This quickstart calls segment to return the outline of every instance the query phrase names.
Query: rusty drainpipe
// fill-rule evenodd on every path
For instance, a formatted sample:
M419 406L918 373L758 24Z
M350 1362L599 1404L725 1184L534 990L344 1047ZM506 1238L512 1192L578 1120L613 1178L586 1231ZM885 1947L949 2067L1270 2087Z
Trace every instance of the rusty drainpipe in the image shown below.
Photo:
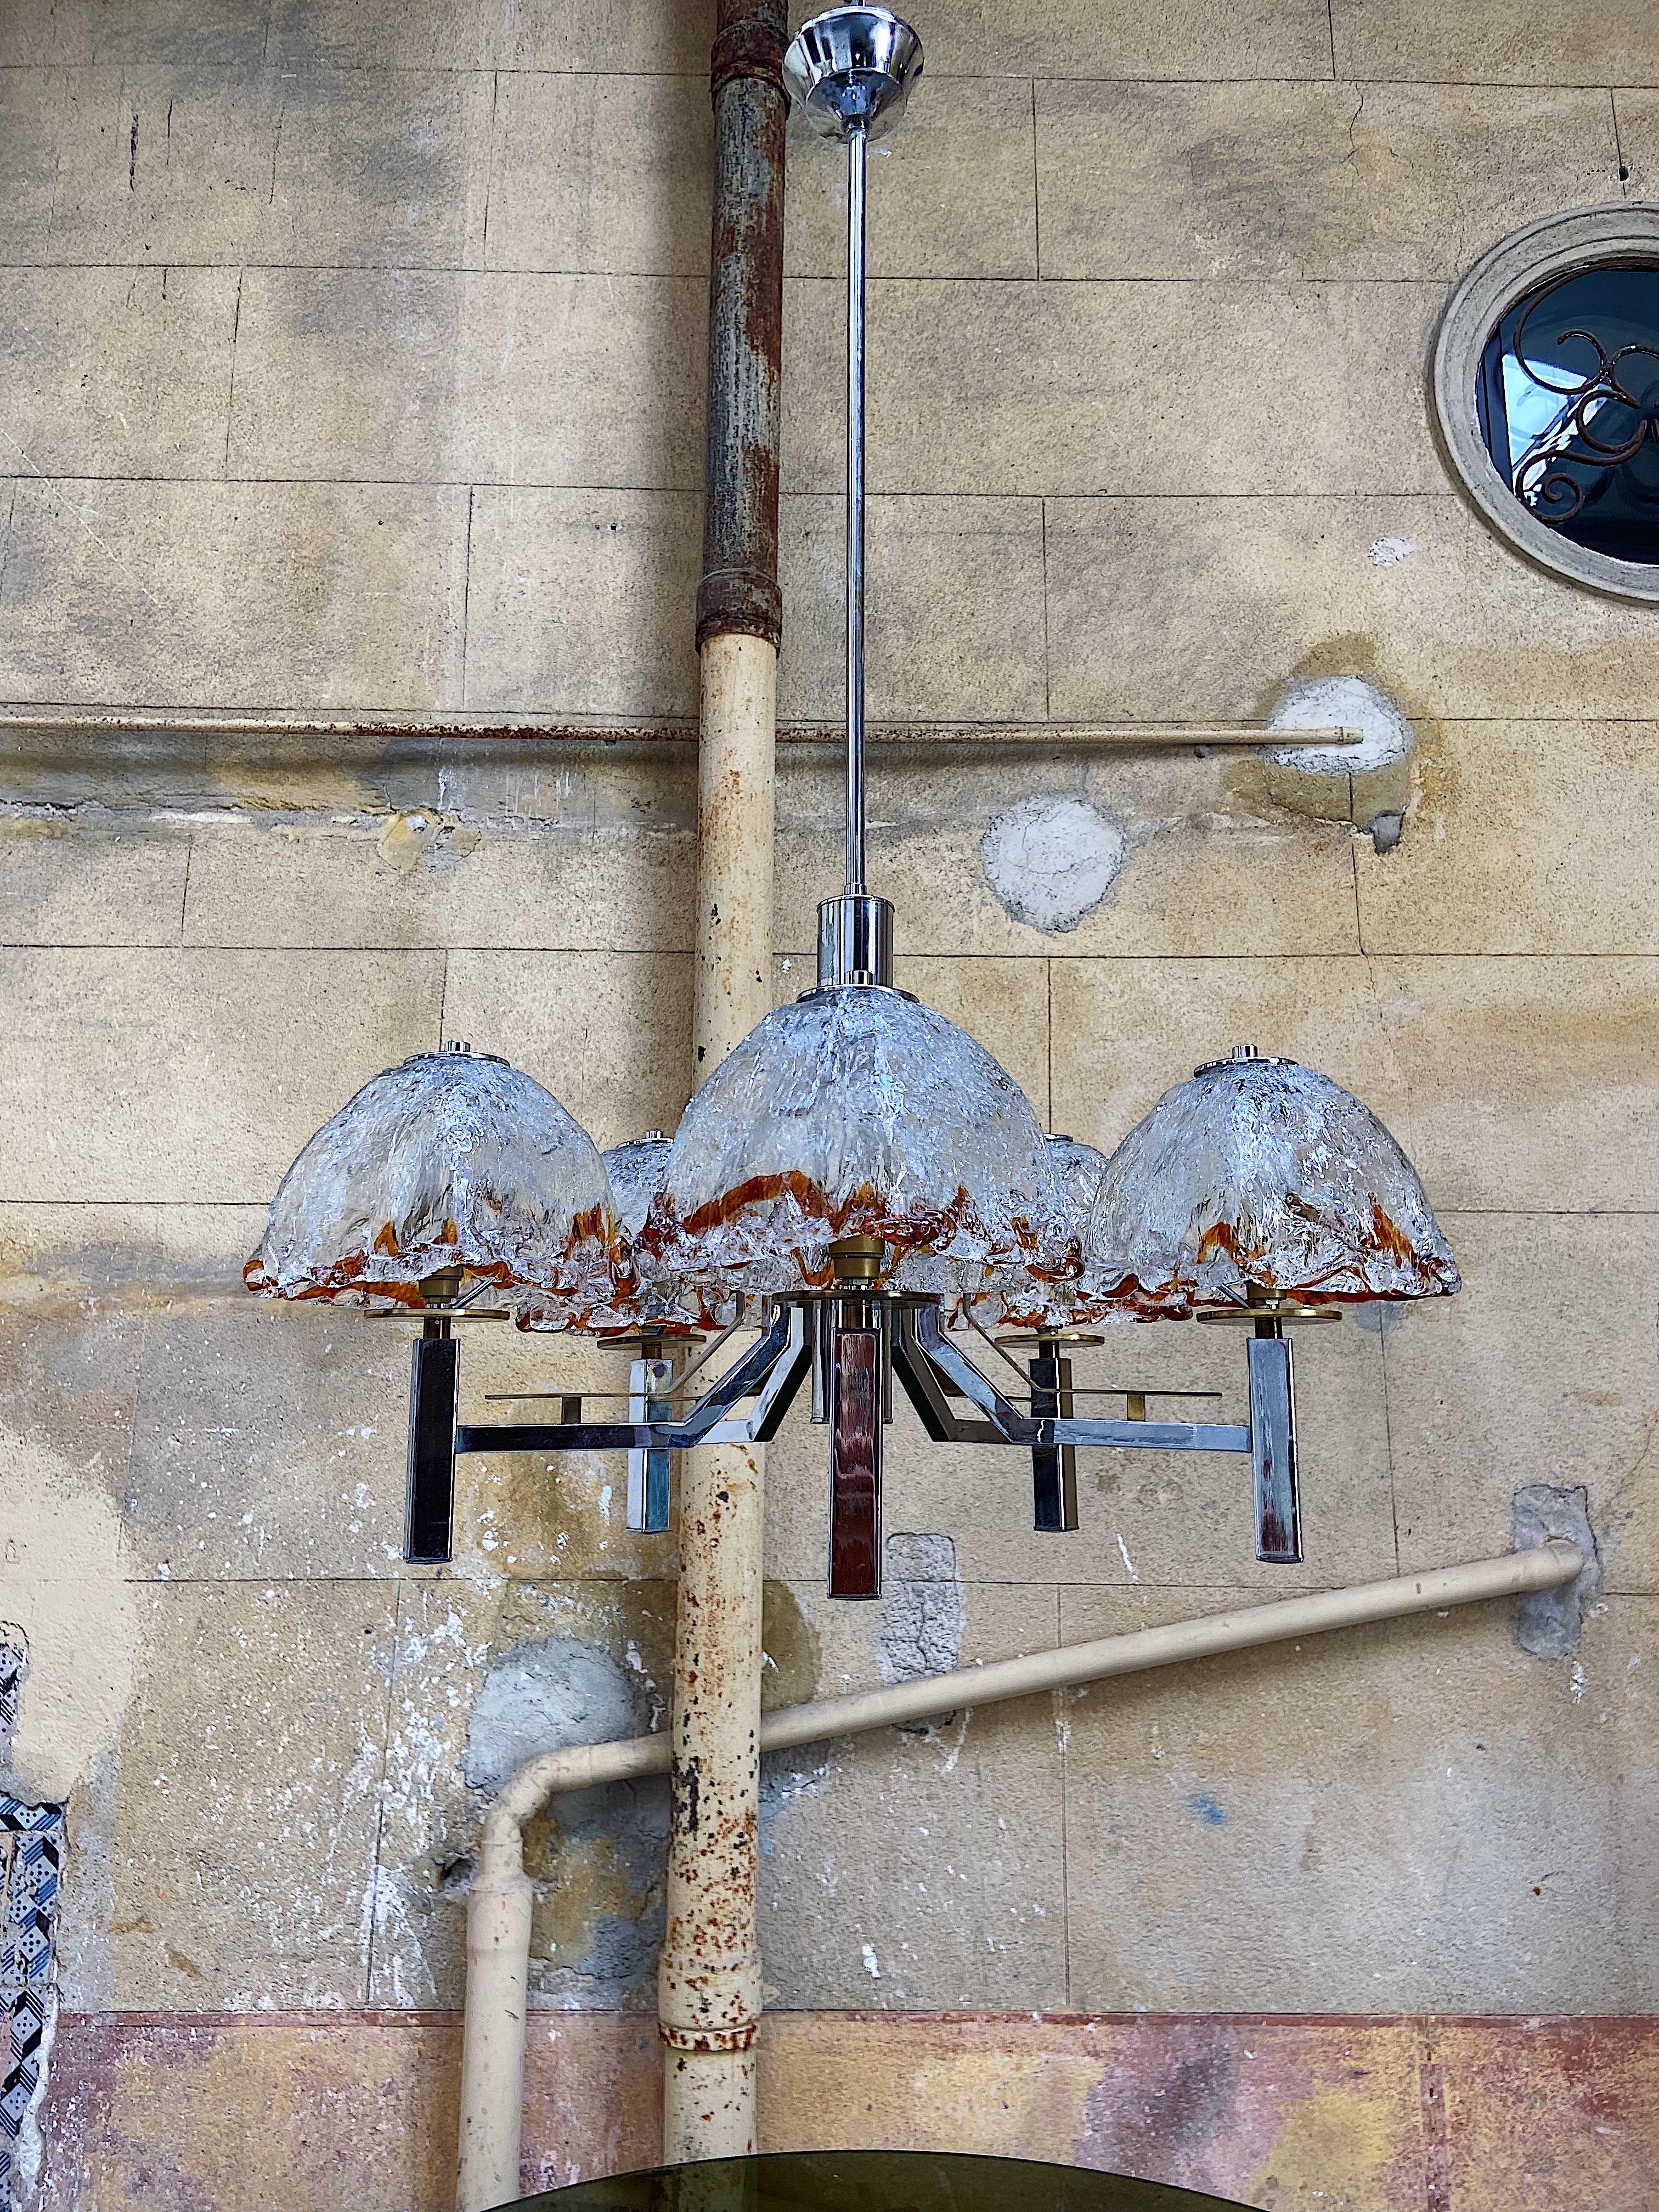
M694 1083L701 1081L771 1007L775 676L782 617L777 566L786 97L781 71L787 27L784 0L720 0L710 75L715 129L703 568L696 610L701 678ZM756 2149L754 2043L762 2003L757 1899L763 1468L758 1449L732 1444L687 1454L681 1478L666 1925L659 1973L659 2027L665 2048L664 2157L668 2163L742 2154Z

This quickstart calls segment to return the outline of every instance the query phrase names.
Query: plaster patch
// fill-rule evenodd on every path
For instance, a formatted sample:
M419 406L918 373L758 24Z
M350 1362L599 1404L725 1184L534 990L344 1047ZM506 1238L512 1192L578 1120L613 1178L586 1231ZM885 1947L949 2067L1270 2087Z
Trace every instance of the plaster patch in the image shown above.
M1599 1547L1588 1513L1588 1493L1583 1486L1545 1482L1517 1488L1511 1499L1512 1540L1517 1551L1535 1548L1549 1539L1562 1539L1577 1545L1587 1563L1574 1580L1559 1588L1522 1594L1515 1601L1514 1634L1522 1649L1541 1660L1555 1660L1571 1656L1578 1649L1584 1613L1601 1594L1602 1577Z
M493 1662L475 1701L467 1727L464 1774L469 1786L495 1793L525 1760L547 1750L630 1738L641 1731L637 1686L624 1666L611 1652L576 1637L556 1636L520 1643Z
M994 818L981 842L981 866L990 887L1010 917L1048 934L1069 933L1103 900L1122 867L1128 844L1121 825L1091 805L1073 798L1042 796L1026 799Z
M0 1784L23 1800L64 1802L87 1777L100 1754L113 1747L131 1691L138 1631L132 1586L122 1579L119 1510L104 1490L75 1483L50 1451L21 1440L7 1454L5 1528L0 1551L0 1620L16 1624L30 1656L12 1738L9 1776L0 1777Z
M1415 542L1408 538L1391 535L1381 538L1371 544L1368 550L1368 560L1373 567L1384 568L1395 565L1409 556L1416 550Z
M953 1540L941 1534L893 1534L886 1539L880 1624L875 1653L882 1682L890 1685L951 1671L958 1665L966 1623L964 1595Z
M1412 726L1393 699L1370 681L1355 675L1297 679L1285 685L1267 721L1273 730L1345 727L1358 730L1362 741L1351 746L1318 745L1276 749L1267 757L1275 763L1308 774L1339 775L1364 773L1407 758L1415 743Z

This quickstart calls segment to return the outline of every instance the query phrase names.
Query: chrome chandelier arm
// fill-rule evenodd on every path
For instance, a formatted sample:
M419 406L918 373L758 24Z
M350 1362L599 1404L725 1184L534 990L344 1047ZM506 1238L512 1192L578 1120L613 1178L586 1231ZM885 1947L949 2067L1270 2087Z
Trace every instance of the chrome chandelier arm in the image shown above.
M1069 1444L1122 1449L1139 1448L1249 1453L1252 1449L1251 1430L1246 1425L1033 1417L1015 1406L941 1331L937 1308L921 1308L914 1313L914 1340L920 1354L985 1414L988 1425L1003 1442L1028 1447Z
M786 1351L757 1392L754 1407L744 1419L721 1422L702 1436L704 1443L773 1442L811 1368L812 1355L805 1306L796 1304L788 1309L788 1338Z
M901 1305L894 1313L892 1354L894 1371L931 1442L1000 1443L1008 1441L988 1420L964 1419L957 1411L942 1376L916 1340L915 1322L915 1309Z
M711 1431L746 1396L763 1389L789 1355L801 1328L787 1308L777 1313L757 1342L684 1413L676 1419L614 1423L502 1424L461 1425L456 1429L455 1449L459 1455L489 1452L688 1449L708 1439ZM806 1365L798 1346L793 1383L797 1389ZM746 1441L754 1434L745 1423Z

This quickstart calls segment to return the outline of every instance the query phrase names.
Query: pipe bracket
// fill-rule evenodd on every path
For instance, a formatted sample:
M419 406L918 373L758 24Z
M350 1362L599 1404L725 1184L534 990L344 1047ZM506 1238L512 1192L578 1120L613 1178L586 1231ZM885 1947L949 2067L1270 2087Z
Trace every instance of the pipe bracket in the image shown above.
M717 102L721 89L735 78L756 78L785 93L782 65L786 40L781 9L775 20L752 15L724 24L715 36L711 52L711 103Z
M782 594L777 579L753 568L725 568L705 573L697 587L696 615L696 644L699 653L713 636L735 632L759 635L778 649L781 641Z

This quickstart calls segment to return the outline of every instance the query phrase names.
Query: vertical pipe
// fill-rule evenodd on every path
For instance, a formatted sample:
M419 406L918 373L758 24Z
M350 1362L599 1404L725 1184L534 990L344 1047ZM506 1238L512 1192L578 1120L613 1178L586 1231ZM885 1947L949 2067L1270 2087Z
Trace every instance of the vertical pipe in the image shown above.
M521 2195L520 2175L525 2036L533 1887L523 1871L520 1823L494 1808L486 1820L483 1850L468 1897L466 1998L463 2029L461 2108L457 2196L458 2212L480 2212L516 2201Z
M700 1082L770 1007L775 666L781 618L777 542L785 99L781 69L787 30L785 0L720 0L711 75L716 146L711 275L704 556L696 609L701 695L694 1079ZM671 2163L746 2154L755 2149L754 2040L762 2002L757 1913L763 1457L754 1447L721 1446L682 1457L666 1923L659 1974L659 2027L665 2046L664 2156Z
M845 668L847 744L846 795L847 893L855 895L866 892L864 593L865 590L866 212L866 131L854 126L848 140L848 167L847 401L847 465Z

